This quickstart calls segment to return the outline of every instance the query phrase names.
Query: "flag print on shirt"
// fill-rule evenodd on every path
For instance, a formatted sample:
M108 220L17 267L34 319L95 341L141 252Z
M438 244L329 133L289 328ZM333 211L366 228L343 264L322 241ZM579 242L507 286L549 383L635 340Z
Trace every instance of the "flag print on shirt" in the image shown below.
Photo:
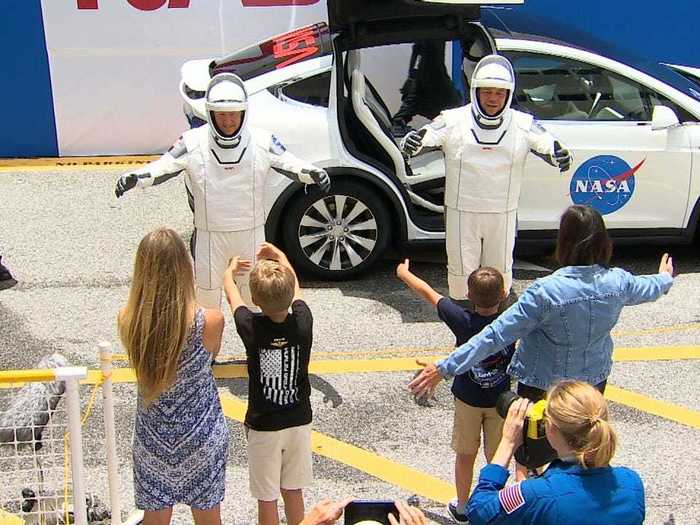
M525 503L521 488L521 482L517 483L499 491L498 495L501 505L507 514L511 514L524 505Z
M299 391L297 382L299 367L300 347L297 345L289 347L286 338L274 339L270 345L277 348L261 349L260 354L260 381L263 386L263 392L266 399L271 402L283 406L299 402Z

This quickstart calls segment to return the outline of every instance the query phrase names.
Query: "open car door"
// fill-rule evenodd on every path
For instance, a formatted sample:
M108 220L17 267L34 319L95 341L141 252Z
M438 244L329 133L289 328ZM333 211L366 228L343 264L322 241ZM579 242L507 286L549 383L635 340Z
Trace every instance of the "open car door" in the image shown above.
M469 22L478 21L480 17L480 6L485 2L478 0L327 0L329 27L332 33L341 34L346 45L346 49L353 49L429 39L438 39L451 40L460 38ZM522 4L525 0L490 0L488 4Z
M477 0L460 1L400 0L328 0L328 18L336 55L337 78L344 80L337 84L338 127L344 144L351 155L381 171L393 180L409 205L408 210L413 222L425 230L440 231L444 229L443 220L444 163L441 151L427 152L408 163L400 151L396 143L400 135L393 127L395 116L367 77L367 69L362 63L360 50L402 44L412 44L415 55L416 46L444 48L430 59L425 54L420 61L424 66L433 61L441 67L426 66L431 72L431 89L419 91L421 100L438 99L423 105L425 110L429 105L431 110L415 112L429 119L433 118L443 109L460 105L461 96L453 86L444 63L445 58L444 46L456 41L473 56L478 58L496 52L495 42L488 31L479 23L481 2ZM524 0L503 0L495 3L521 4ZM402 97L406 97L406 86L401 89ZM441 102L445 104L435 111ZM393 66L387 62L387 69Z

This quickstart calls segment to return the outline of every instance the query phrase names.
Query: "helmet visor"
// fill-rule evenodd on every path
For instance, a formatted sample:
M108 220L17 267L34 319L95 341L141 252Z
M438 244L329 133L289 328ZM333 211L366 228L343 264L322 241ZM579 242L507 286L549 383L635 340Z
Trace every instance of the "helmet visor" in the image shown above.
M245 116L245 111L210 111L210 121L219 136L225 138L233 138L237 136L241 129Z
M485 88L476 88L476 102L479 106L480 113L490 117L498 117L502 113L510 99L510 91L503 88L498 88L489 87Z

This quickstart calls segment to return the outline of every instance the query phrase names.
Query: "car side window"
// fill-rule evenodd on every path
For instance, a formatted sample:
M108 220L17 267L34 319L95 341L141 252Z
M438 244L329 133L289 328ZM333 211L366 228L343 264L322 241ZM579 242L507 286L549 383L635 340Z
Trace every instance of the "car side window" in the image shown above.
M290 84L284 85L281 89L281 95L296 101L315 106L328 107L331 76L331 71L326 71L306 78Z
M570 59L534 53L520 52L506 53L516 72L516 92L514 98L518 106L541 120L604 121L651 121L653 105L665 105L675 109L675 105L665 97L627 78L598 66Z

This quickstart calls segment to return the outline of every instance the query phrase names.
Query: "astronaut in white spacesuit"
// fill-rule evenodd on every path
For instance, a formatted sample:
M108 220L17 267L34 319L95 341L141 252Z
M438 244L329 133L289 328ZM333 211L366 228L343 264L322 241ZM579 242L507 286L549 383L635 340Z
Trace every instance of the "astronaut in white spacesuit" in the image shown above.
M470 86L471 103L461 107L444 111L428 125L405 136L401 142L402 151L412 156L418 154L423 147L440 147L444 152L446 169L445 200L447 265L450 297L457 300L467 299L467 279L471 272L481 266L492 266L503 273L507 294L512 286L513 251L516 233L516 214L527 153L531 151L563 172L570 168L571 154L535 121L532 116L510 108L515 85L514 71L509 61L504 56L490 55L480 60L473 73Z
M135 171L121 176L114 191L117 197L136 186L144 187L160 184L184 172L186 185L193 208L196 239L194 249L197 302L208 308L219 308L224 272L231 257L237 256L253 261L257 249L265 239L265 216L264 199L267 176L271 169L295 181L307 184L316 184L326 193L330 187L330 180L326 171L294 156L269 132L247 126L248 112L247 94L244 83L237 75L223 72L211 78L205 100L208 123L200 127L186 131L162 157ZM243 299L252 306L246 275L240 279Z

